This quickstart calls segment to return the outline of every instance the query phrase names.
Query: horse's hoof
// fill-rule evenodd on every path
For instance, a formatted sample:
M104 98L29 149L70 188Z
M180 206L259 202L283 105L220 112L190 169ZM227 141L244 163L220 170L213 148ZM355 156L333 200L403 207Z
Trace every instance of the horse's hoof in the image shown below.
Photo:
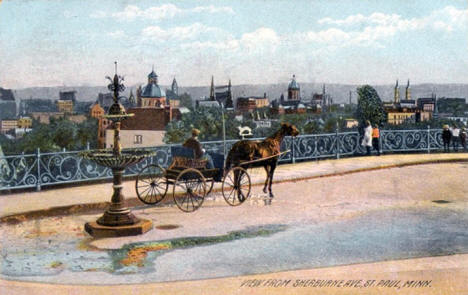
M263 191L265 193L267 193L267 188L264 188Z
M272 200L274 197L275 196L271 193L270 192L269 196Z

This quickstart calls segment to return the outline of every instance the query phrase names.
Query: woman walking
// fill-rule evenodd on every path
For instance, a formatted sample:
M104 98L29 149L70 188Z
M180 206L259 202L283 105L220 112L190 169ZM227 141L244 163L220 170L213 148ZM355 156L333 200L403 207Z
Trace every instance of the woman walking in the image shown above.
M371 124L369 120L366 121L366 126L364 130L364 136L361 144L363 145L361 146L365 146L366 150L366 154L369 155L371 154L372 140L372 128Z

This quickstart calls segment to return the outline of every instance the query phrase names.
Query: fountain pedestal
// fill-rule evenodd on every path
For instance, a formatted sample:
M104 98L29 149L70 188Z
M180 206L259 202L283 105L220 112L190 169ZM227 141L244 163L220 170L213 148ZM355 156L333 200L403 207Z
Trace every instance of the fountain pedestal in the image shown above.
M114 192L112 196L110 206L100 218L93 222L89 222L85 224L85 231L92 236L97 238L139 235L144 233L152 229L152 222L149 220L137 218L126 205L126 201L122 192L123 185L122 184L122 179L124 168L113 168L113 186Z
M127 151L123 151L120 142L120 129L121 121L129 117L133 116L133 114L127 114L124 107L118 102L119 98L118 93L124 91L125 87L121 82L123 78L117 75L117 62L116 65L116 73L113 79L107 77L112 83L107 87L114 92L114 103L110 108L108 114L104 117L114 122L114 141L112 150L95 150L83 152L81 155L85 158L101 165L112 169L113 177L113 193L110 206L100 218L93 222L89 222L85 224L85 231L95 238L127 236L143 234L152 228L152 223L150 220L140 219L134 216L126 205L125 199L122 193L123 186L122 179L125 168L142 160L146 157L154 155L154 152L137 150Z

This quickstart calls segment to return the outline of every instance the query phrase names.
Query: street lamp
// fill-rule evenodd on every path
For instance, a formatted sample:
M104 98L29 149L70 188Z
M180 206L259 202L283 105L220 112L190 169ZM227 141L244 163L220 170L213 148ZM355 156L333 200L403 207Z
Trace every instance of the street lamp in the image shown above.
M222 116L222 120L223 138L223 157L225 163L226 157L226 139L225 124L224 111L224 107L223 103L220 103Z

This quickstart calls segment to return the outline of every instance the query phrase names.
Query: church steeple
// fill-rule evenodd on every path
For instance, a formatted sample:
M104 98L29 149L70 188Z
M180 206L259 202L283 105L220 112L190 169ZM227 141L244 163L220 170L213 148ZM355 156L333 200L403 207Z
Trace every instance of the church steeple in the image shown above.
M396 81L396 84L394 90L394 102L395 104L400 103L400 94L398 82L398 78Z
M406 89L405 92L405 99L407 100L411 100L411 95L410 82L408 78Z
M175 77L174 77L171 88L172 93L176 96L178 96L178 85L176 80Z
M211 80L210 95L210 100L213 101L215 100L215 95L214 82L214 78L213 75Z
M131 89L130 92L129 99L128 97L129 102L131 105L135 105L136 101L133 93L133 89Z

